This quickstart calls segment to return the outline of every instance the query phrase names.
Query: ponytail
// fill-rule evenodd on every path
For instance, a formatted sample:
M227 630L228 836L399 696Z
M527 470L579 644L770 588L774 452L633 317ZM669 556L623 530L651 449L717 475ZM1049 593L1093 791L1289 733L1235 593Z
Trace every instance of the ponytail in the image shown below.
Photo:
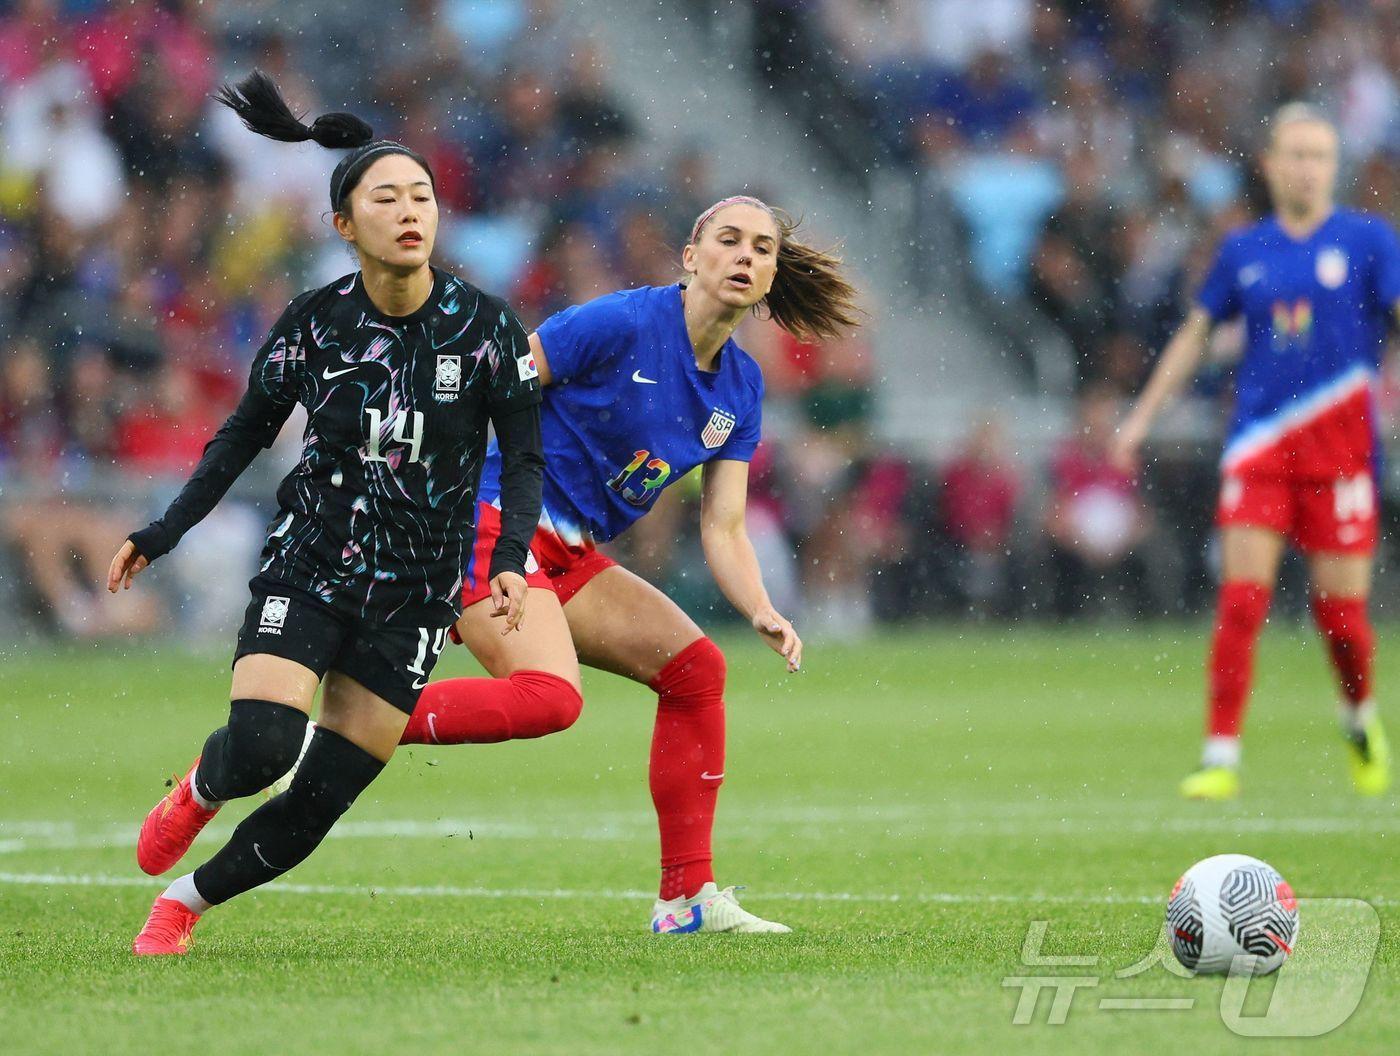
M235 85L224 84L215 94L215 99L235 112L248 129L265 137L285 142L313 141L326 148L353 148L363 146L374 140L373 128L351 113L335 112L321 115L308 127L293 112L271 78L259 69Z
M331 175L329 193L332 211L348 213L347 198L371 164L380 157L390 154L405 154L424 169L435 189L435 177L426 159L408 147L390 140L375 140L372 127L352 113L336 112L320 115L308 127L291 109L273 81L262 70L256 70L236 85L223 85L214 95L215 99L235 112L249 130L268 138L285 142L313 141L326 148L349 148L351 152L341 158Z
M834 339L859 326L861 321L855 288L845 276L841 258L832 252L819 250L795 239L793 235L800 223L781 210L774 210L780 234L776 273L772 286L764 301L774 322L800 340Z

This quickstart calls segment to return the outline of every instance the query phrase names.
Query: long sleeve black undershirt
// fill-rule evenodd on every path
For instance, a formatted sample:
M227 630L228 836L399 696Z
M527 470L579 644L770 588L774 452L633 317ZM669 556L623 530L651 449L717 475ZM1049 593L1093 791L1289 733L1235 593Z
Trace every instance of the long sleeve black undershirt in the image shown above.
M492 416L501 455L500 500L502 515L501 533L494 547L489 572L489 579L507 570L524 576L529 544L538 526L542 504L542 480L544 463L541 427L541 405L536 403Z
M162 517L129 537L139 554L151 562L173 549L187 531L207 516L251 463L258 452L272 444L296 404L279 402L250 387L234 411L206 446L199 462L190 478Z
M173 549L188 530L207 516L260 451L272 444L294 405L277 402L250 388L237 408L206 446L194 473L162 517L129 537L138 551L150 563ZM489 577L508 570L523 575L530 542L539 522L542 498L543 451L539 403L492 416L502 456L501 485L502 531L493 552Z

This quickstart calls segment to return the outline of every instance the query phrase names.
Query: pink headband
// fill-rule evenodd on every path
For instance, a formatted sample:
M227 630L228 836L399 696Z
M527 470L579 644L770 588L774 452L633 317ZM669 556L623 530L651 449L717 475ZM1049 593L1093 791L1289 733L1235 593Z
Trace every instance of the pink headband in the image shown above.
M705 225L719 210L734 204L748 204L763 210L776 220L773 210L768 204L755 197L744 195L738 195L722 199L703 212L696 221L693 227L689 241L693 244L698 238L701 231Z

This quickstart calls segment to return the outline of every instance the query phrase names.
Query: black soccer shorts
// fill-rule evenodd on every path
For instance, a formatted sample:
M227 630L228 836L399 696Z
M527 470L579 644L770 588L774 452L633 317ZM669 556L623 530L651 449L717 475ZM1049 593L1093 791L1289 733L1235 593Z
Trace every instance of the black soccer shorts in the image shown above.
M326 672L333 669L351 678L398 709L411 714L446 643L448 628L374 625L335 610L330 604L281 581L259 576L249 584L253 595L238 636L234 661L251 654L270 654L299 663L323 678Z

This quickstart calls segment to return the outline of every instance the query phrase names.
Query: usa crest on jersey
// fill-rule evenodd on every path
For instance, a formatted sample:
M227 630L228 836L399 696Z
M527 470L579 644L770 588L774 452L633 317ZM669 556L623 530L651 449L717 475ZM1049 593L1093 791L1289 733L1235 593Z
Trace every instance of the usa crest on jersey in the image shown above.
M736 417L716 408L701 434L702 442L707 449L715 449L723 445L730 435L736 423Z
M1320 284L1329 289L1337 289L1346 281L1348 270L1348 259L1346 254L1341 248L1333 246L1324 249L1316 256L1315 269L1316 277Z

